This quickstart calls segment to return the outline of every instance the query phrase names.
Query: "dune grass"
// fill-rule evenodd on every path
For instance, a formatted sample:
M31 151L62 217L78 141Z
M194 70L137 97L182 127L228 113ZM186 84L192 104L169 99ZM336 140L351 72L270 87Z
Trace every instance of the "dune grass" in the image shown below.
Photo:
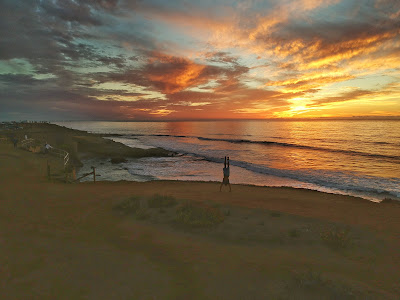
M156 194L147 200L147 202L149 207L152 208L166 208L174 206L177 204L177 200L172 196Z
M343 249L348 247L351 243L350 229L351 228L347 227L343 229L336 227L334 228L328 229L321 232L320 236L323 242L330 247L334 249Z
M291 281L286 285L290 295L287 299L377 299L368 291L361 292L339 281L330 279L323 275L322 272L311 270L304 271L295 273Z
M133 196L129 198L124 200L120 203L115 206L114 209L124 214L129 214L137 212L140 208L140 198L137 196Z
M186 203L178 208L176 212L176 217L175 221L179 224L191 227L210 227L218 225L224 221L224 215L218 207L214 207L196 204L190 202L186 202Z

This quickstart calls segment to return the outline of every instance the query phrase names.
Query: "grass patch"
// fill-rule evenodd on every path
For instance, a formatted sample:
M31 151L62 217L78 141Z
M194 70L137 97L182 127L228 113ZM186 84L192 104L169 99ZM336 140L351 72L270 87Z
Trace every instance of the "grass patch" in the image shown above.
M295 229L291 229L288 233L289 236L293 238L296 238L300 236L300 234L299 230Z
M309 289L321 287L325 285L327 283L323 279L320 272L316 272L311 270L308 270L308 271L295 274L294 278L293 279L293 283L296 287Z
M172 196L162 195L156 194L149 198L148 201L148 206L151 208L165 208L175 206L177 203L176 199Z
M114 208L120 212L126 214L136 213L140 208L140 198L137 196L133 196L123 201L115 206Z
M139 208L135 213L136 219L140 220L144 220L149 218L150 216L149 212L145 209L143 208Z
M350 231L350 229L351 228L347 227L344 229L335 228L323 231L320 235L323 242L333 249L343 249L349 246L351 242Z
M288 284L287 289L291 291L289 292L297 297L293 299L375 299L374 297L370 298L368 294L372 297L370 291L363 291L356 290L347 284L330 280L321 275L321 273L316 271L309 270L304 272L296 273L290 283Z
M191 227L209 227L217 225L224 221L224 215L218 207L213 207L197 204L195 205L189 202L187 202L177 209L176 216L176 222L183 225Z
M271 212L270 215L272 217L280 217L281 215L281 213L279 212Z

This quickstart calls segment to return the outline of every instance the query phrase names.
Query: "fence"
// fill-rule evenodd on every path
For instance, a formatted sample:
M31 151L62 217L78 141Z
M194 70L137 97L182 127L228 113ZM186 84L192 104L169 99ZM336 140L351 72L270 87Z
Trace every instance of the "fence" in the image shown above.
M49 152L52 153L57 156L61 157L63 160L64 169L66 167L69 161L69 153L66 151L61 149L55 148L50 146Z
M92 172L86 173L84 174L73 182L79 182L79 180L83 178L93 174L93 181L95 184L96 180L96 169L93 165L92 168L91 166Z
M50 154L52 154L63 159L63 165L64 169L65 169L70 159L70 156L68 152L64 150L53 147L49 145L49 147L48 149L46 148ZM40 145L38 144L42 145L43 143L37 140L30 138L22 140L19 144L19 146L24 148L28 149L28 147L34 145L32 144Z

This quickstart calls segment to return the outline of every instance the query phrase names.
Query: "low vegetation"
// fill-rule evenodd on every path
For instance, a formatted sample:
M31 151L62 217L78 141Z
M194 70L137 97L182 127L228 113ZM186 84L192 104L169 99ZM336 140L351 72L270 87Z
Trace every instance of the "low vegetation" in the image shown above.
M351 242L350 229L347 227L343 229L342 229L335 227L336 228L329 229L324 231L320 234L322 241L330 247L334 249L343 249L349 246Z
M297 296L293 299L375 299L370 297L369 292L366 294L356 290L349 286L343 283L327 279L320 272L309 270L308 271L296 273L293 277L292 281L287 285L287 288L293 296ZM292 299L292 297L288 298Z
M150 216L150 214L148 210L144 208L139 208L135 213L135 215L136 219L140 220L144 220L149 218Z
M224 221L224 215L218 207L213 207L196 204L192 204L191 202L187 202L177 209L176 222L183 225L193 227L208 227L218 225Z
M281 215L281 213L279 212L271 212L270 215L272 217L280 217Z
M137 212L140 208L140 198L136 196L129 197L131 198L126 199L114 207L116 210L124 214L129 214Z
M300 235L300 231L296 229L291 229L288 234L289 234L290 237L295 238L299 237Z
M147 200L149 208L166 208L175 206L177 203L176 199L172 196L162 195L156 194Z

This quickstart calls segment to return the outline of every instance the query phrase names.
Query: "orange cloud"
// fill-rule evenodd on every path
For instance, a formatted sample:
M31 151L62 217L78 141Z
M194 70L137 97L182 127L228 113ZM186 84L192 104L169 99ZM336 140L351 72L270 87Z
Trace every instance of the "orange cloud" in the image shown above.
M281 81L271 81L265 84L268 86L283 86L282 92L293 92L310 91L308 90L319 88L325 85L332 83L344 81L354 78L354 76L342 74L339 72L316 72L308 74L302 74L297 77Z
M178 92L193 85L198 85L206 82L210 79L201 76L206 66L204 65L197 64L190 60L185 58L171 56L159 53L155 53L152 57L148 59L148 64L144 71L144 75L147 76L148 80L165 94L170 94Z

